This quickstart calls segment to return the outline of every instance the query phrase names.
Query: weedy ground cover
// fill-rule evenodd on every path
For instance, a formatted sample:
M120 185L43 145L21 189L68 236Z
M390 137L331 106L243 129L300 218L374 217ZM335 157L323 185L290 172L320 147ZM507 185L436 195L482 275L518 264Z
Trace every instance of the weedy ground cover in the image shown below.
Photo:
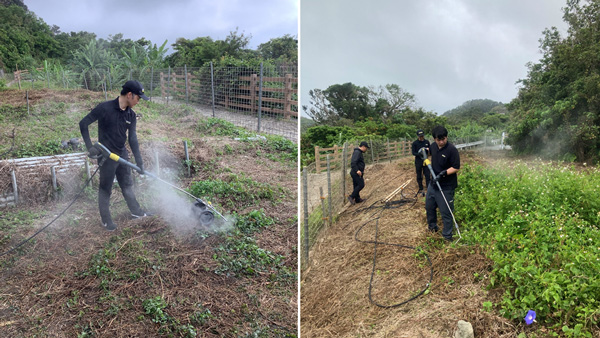
M600 200L597 195L600 188L600 172L597 168L577 170L573 167L544 164L528 165L518 162L513 168L485 168L481 166L467 166L461 170L460 183L456 197L456 212L465 242L482 246L494 265L489 288L502 287L506 290L501 302L494 305L504 317L521 321L529 309L537 311L537 323L551 329L554 335L592 337L591 330L600 324L600 281L597 277L600 271Z

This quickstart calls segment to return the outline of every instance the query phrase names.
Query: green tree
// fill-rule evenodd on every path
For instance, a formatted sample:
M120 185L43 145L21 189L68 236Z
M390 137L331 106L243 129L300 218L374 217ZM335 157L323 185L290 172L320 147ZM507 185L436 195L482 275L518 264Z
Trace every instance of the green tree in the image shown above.
M355 85L349 82L344 84L335 84L322 91L317 89L309 91L310 101L312 106L310 109L304 108L306 113L318 123L334 125L338 123L340 119L345 119L357 121L371 116L373 110L370 104L370 91L368 88Z
M80 74L80 85L85 88L92 89L100 89L102 85L102 81L105 80L105 70L112 62L110 61L115 59L115 57L109 50L98 48L98 44L96 40L90 40L89 43L78 50L73 52L73 66L75 71Z
M266 59L279 59L281 60L297 62L298 56L298 41L296 37L287 34L282 37L274 38L265 43L260 44L257 49L260 56Z
M569 25L567 37L562 38L556 28L546 29L540 43L543 56L539 63L529 63L527 78L520 81L521 87L517 97L510 102L509 109L512 113L508 140L515 150L521 152L535 152L543 150L543 155L559 158L575 158L580 161L597 161L600 156L600 139L598 135L600 131L600 99L598 83L600 83L600 51L597 46L600 39L600 1L596 0L583 1L569 0L563 9L565 22Z
M190 40L183 38L178 38L173 45L175 52L167 58L168 64L175 67L181 67L185 65L189 67L201 67L206 63L217 60L226 56L240 59L254 56L256 54L246 49L252 35L246 37L243 33L239 34L237 27L236 30L229 33L225 40L214 40L210 37L200 37Z
M53 37L51 28L42 20L38 18L32 13L27 11L24 7L14 4L7 7L0 5L0 61L4 67L13 70L18 66L20 69L33 67L35 63L40 64L44 59L53 58L60 56L61 50L58 42Z

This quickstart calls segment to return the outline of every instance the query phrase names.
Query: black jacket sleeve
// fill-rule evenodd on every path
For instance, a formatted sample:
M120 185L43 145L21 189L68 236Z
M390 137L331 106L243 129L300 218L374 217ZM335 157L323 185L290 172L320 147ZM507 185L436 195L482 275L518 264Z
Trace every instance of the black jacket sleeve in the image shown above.
M419 151L417 141L414 141L412 144L412 152L413 156L418 156L418 149Z
M134 112L133 116L129 130L128 136L129 142L130 147L134 156L136 164L141 167L142 165L143 167L143 162L139 148L139 145L137 137L136 128L136 121L137 119Z
M90 135L89 132L89 125L98 120L98 115L97 117L98 109L99 108L95 108L86 116L79 122L80 130L81 134L87 149L89 150L93 145L91 141Z

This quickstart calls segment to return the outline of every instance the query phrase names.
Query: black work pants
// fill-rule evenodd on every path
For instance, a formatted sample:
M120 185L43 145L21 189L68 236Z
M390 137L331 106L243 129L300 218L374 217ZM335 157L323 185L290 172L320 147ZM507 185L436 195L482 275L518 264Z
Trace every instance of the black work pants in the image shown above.
M436 209L439 208L443 223L443 228L442 233L443 237L449 240L452 240L453 226L453 221L452 214L454 211L454 189L450 188L444 188L441 192L434 184L430 184L427 190L425 206L429 230L434 231L438 231L437 220L437 214ZM444 199L445 196L448 203L447 205ZM443 191L444 196L441 196Z
M116 176L118 183L128 207L132 213L139 214L141 210L140 206L135 197L133 189L133 183L131 175L131 169L128 167L108 158L100 168L100 180L98 194L98 202L100 214L103 223L107 223L112 220L109 208L110 197L115 176ZM126 155L123 159L128 160Z
M350 174L352 178L353 184L353 191L350 197L355 198L353 199L357 202L361 200L359 193L363 189L365 185L363 177L358 175L356 172L351 171Z
M423 174L425 177L426 185L424 186L428 187L431 178L428 167L423 164L423 160L419 158L415 158L416 176L417 181L419 189L419 190L423 190L423 182L422 184Z

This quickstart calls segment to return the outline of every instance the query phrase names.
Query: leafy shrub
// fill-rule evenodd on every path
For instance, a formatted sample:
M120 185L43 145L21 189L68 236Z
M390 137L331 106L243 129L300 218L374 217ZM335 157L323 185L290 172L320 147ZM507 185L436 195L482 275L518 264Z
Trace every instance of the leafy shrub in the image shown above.
M529 309L536 310L538 320L558 329L564 323L563 332L577 328L584 333L600 322L600 281L597 277L600 266L600 234L598 227L600 223L600 199L596 198L600 183L600 172L596 169L578 173L573 167L554 167L547 164L532 166L518 164L509 171L505 168L485 169L480 166L466 166L462 169L456 196L456 213L466 241L475 244L480 243L495 264L490 281L491 287L503 286L506 292L500 305L502 315L512 319L521 319Z

